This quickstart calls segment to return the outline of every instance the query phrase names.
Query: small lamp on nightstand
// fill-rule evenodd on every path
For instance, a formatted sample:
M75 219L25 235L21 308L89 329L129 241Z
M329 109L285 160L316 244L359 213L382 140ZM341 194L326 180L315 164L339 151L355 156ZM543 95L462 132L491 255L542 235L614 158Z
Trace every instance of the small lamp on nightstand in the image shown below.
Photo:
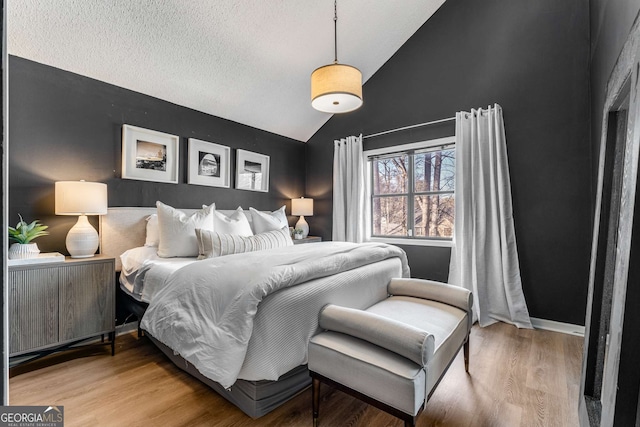
M94 227L88 222L87 215L107 215L107 185L102 183L89 182L81 181L61 181L55 183L55 214L60 215L79 215L77 222L68 233L66 239L66 246L72 258L86 258L93 257L99 245L99 236Z
M309 228L308 224L303 216L313 216L313 199L311 199L302 197L297 199L292 199L292 205L291 211L292 215L296 216L300 216L300 218L296 224L296 229L303 229L303 238L307 237L309 232Z

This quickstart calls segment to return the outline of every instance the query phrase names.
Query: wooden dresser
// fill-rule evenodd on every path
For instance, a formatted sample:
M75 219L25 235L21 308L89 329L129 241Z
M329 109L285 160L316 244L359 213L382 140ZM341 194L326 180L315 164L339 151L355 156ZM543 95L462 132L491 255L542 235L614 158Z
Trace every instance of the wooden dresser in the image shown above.
M50 353L90 338L108 335L113 355L115 348L115 260L111 257L97 255L91 258L75 259L67 257L64 262L52 264L34 264L9 267L9 301L10 357L35 353Z

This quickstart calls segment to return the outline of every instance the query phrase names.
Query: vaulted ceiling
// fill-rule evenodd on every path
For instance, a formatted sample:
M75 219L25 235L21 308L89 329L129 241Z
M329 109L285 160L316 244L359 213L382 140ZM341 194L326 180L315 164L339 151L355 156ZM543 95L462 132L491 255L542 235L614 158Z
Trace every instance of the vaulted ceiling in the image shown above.
M8 5L8 50L11 54L86 76L210 114L305 142L330 118L329 114L316 111L310 105L310 74L316 68L333 62L334 37L333 26L334 5L331 0L74 0L9 0ZM364 81L370 78L441 5L445 0L404 0L400 2L381 0L339 0L338 5L338 61L361 69Z

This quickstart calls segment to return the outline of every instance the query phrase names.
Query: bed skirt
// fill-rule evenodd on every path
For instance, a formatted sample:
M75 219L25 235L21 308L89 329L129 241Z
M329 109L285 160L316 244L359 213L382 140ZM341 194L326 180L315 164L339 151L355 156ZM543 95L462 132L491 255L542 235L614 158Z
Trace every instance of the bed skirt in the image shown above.
M145 335L177 366L213 389L219 394L236 406L249 416L255 419L265 415L294 397L311 385L311 379L306 365L299 366L284 374L276 381L261 380L257 381L237 380L230 390L226 390L219 384L201 374L194 366L179 355L174 354L173 350L154 338L145 330Z

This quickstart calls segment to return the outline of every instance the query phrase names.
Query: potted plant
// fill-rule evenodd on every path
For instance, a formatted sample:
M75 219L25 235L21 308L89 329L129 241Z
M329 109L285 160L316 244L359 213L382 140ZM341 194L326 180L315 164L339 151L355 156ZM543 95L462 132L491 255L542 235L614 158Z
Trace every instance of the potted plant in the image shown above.
M299 240L299 239L303 239L304 230L300 228L295 228L293 234L294 232L294 239Z
M15 241L10 247L8 253L8 259L18 259L36 257L40 251L36 243L31 243L35 238L50 234L45 230L49 227L41 224L36 220L28 224L24 221L20 214L18 214L20 220L14 229L14 227L9 227L9 239Z

